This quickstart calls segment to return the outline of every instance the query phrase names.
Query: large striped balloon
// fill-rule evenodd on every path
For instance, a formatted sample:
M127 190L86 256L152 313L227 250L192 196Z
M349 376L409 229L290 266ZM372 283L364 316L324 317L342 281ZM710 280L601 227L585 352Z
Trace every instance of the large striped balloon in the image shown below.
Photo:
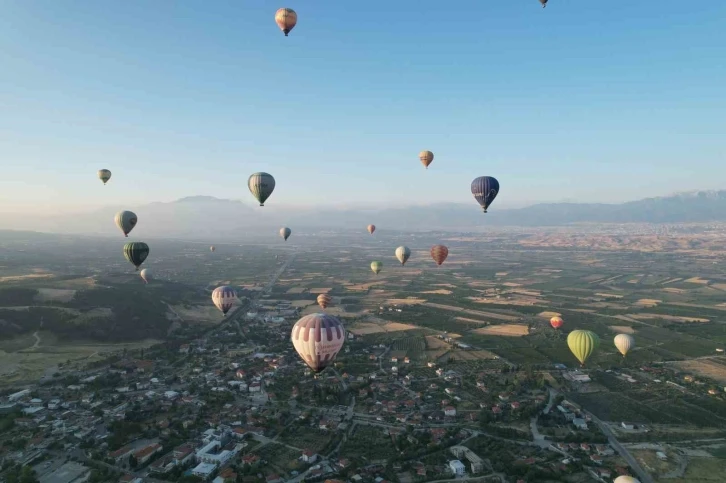
M500 189L499 183L495 178L488 176L482 176L473 180L471 184L471 191L475 198L482 208L483 212L486 213L489 206L495 199Z
M447 247L443 245L436 245L431 248L430 252L433 259L438 266L442 265L442 264L446 259L448 257L449 251Z
M131 242L125 244L123 248L123 253L126 259L133 264L138 271L140 265L145 261L149 254L149 248L147 244L143 242Z
M275 180L273 176L267 173L262 172L258 172L251 175L248 180L248 188L261 205L259 206L264 206L264 202L267 200L274 190L275 186Z
M600 342L599 337L594 332L587 330L574 330L567 336L567 343L572 353L580 362L582 366L597 348Z
M229 286L219 286L212 293L212 300L215 306L226 315L235 303L237 299L237 295L234 289Z
M315 313L303 317L292 327L291 340L295 349L306 364L315 372L319 372L332 363L345 342L345 331L341 322L336 318L327 314Z

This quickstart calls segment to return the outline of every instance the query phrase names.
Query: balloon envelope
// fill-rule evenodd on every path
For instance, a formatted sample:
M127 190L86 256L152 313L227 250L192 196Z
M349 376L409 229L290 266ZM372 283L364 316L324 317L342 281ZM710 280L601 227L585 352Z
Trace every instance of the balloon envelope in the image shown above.
M540 0L538 1L542 4L543 8L545 8L548 1L549 0Z
M378 261L373 261L370 266L372 271L376 274L377 274L381 271L383 266L382 262Z
M216 248L213 244L211 247L210 245L210 251L213 252L217 249Z
M399 246L395 251L395 255L401 264L401 265L405 265L406 261L410 258L411 252L409 248L405 246Z
M212 300L215 306L226 315L227 313L235 303L237 299L237 295L234 289L229 286L221 286L216 288L212 293Z
M124 210L117 213L115 216L114 220L116 224L126 237L133 229L136 225L138 220L137 215L133 212Z
M427 169L428 167L432 162L434 158L434 154L430 151L421 151L419 154L419 158L421 162L425 167Z
M150 251L148 245L143 242L131 242L125 244L123 248L123 252L126 259L133 264L138 271L139 266L143 263L148 256Z
M305 316L298 320L293 327L291 333L291 340L295 349L306 364L315 372L319 372L332 363L345 342L345 331L341 322L336 318L327 314L317 313Z
M251 175L248 180L248 187L250 191L260 204L260 206L264 206L264 202L267 200L274 190L275 186L275 180L273 176L267 173L262 172L258 172Z
M487 176L482 176L473 180L471 184L471 191L475 198L482 208L485 214L489 206L495 199L500 189L498 181L495 178Z
M599 337L594 332L586 330L573 330L568 336L567 343L574 356L580 361L581 365L584 365L587 360L599 345Z
M614 344L620 353L624 356L635 346L635 342L634 338L630 335L626 334L619 334L614 337Z
M623 475L616 478L613 483L640 483L640 481L632 476Z
M111 177L111 171L107 169L102 169L97 172L97 173L98 178L103 181L104 186L107 182Z
M439 267L445 260L448 256L449 252L448 248L443 245L436 245L431 248L430 252L433 259Z
M140 272L140 276L143 280L147 285L149 281L153 280L153 276L150 270L145 268L146 269L141 270Z
M555 316L550 319L550 325L555 329L559 329L563 324L563 320L560 316Z
M329 295L325 294L319 294L317 298L317 302L321 308L325 309L326 308L332 303L332 299Z
M376 226L372 224L369 224L367 227L368 232L371 234L373 234L375 232L376 228Z
M275 17L275 21L278 26L283 32L288 37L289 32L294 28L297 22L297 15L295 11L289 8L281 8L276 11Z
M279 232L280 236L284 238L285 242L288 239L291 234L291 229L287 227L282 227Z

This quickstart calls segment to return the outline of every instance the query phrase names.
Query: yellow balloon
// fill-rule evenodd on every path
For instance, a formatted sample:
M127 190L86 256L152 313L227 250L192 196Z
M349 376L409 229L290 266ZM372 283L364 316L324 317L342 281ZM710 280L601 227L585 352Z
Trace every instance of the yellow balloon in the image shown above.
M581 365L584 365L587 360L599 345L599 337L594 332L586 330L574 330L568 335L567 342L570 349L574 356L580 361Z

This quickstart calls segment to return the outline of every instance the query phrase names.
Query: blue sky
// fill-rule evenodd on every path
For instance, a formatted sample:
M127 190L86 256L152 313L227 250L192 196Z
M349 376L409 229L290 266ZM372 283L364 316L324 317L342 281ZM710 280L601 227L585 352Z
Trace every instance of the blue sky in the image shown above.
M5 0L0 25L0 211L53 210L170 200L194 194L253 201L245 184L250 173L264 170L276 176L277 188L269 202L282 205L421 204L445 201L475 203L468 187L474 176L491 175L499 179L503 192L492 207L516 207L539 201L622 201L686 190L726 188L726 97L723 90L726 77L726 2L671 0L551 0L545 10L535 0L463 1L413 0L346 2L329 0L279 1ZM293 7L300 17L297 26L286 39L273 22L276 8ZM418 163L417 152L430 148L437 157L428 172ZM111 168L114 177L106 187L94 178L97 168Z

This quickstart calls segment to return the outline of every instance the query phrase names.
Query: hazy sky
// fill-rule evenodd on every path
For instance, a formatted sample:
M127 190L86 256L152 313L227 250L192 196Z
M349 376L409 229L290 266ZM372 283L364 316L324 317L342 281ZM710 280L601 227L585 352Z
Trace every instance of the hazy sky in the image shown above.
M503 189L494 206L519 206L535 201L620 201L695 189L726 188L726 94L726 2L715 0L551 0L544 10L536 0L371 0L364 2L313 0L287 2L299 15L298 25L286 39L273 22L280 1L4 0L0 22L0 206L3 211L165 201L195 194L253 201L245 183L250 173L264 170L276 176L277 188L269 202L338 205L372 202L421 204L442 200L475 203L468 188L474 176L494 175ZM437 157L428 172L418 163L417 152L430 148ZM112 169L113 179L105 187L95 177L98 168Z

